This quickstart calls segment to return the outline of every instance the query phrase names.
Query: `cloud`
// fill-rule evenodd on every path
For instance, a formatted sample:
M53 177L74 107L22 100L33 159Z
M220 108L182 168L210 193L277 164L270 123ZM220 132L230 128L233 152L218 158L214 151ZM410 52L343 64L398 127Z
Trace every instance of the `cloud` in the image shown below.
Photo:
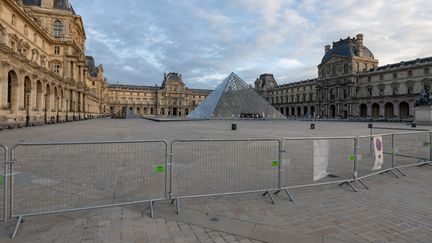
M315 0L225 0L218 1L202 0L178 1L167 0L153 1L145 0L111 1L93 0L85 1L71 0L76 12L83 16L87 35L87 53L94 56L97 62L104 64L106 77L113 83L117 82L146 85L154 85L162 81L164 72L179 72L188 86L192 88L213 88L234 70L246 81L251 83L261 74L267 72L274 73L279 83L283 83L317 77L317 67L324 53L324 45L330 44L334 41L361 33L365 34L365 43L382 65L425 56L432 56L432 20L430 16L432 4L429 0L417 0L409 1L395 0L390 4L384 1L368 0L360 1L348 0L344 1L334 0L323 1Z

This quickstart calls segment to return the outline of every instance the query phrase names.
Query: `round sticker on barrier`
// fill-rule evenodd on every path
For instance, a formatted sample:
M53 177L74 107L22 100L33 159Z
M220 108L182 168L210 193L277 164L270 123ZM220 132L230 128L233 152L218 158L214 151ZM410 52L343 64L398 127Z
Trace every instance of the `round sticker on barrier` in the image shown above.
M376 148L379 153L382 149L382 144L381 139L377 138L379 139L374 140L376 141Z

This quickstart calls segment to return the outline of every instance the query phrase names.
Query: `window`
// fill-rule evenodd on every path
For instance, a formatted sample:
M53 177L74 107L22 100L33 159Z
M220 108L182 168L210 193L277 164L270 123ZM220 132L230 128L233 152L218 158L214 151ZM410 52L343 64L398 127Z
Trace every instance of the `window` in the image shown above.
M372 97L372 90L373 92L372 87L368 87L367 89L368 97Z
M61 65L57 64L55 64L54 67L54 72L58 74L59 75L60 75Z
M371 77L369 75L368 80L368 82L371 82Z
M425 68L424 70L424 74L430 74L430 69L429 68Z
M93 80L92 85L95 86L95 81L94 82Z
M348 66L346 63L344 66L344 73L347 74L348 74Z
M413 71L411 70L408 71L408 75L410 78L413 74Z
M54 49L54 53L55 55L59 55L60 53L60 47L59 46L55 46Z
M384 75L380 75L379 78L381 81L384 80Z
M28 26L26 25L24 25L24 35L27 36L28 34Z
M393 77L394 79L398 78L398 74L397 73L393 73Z
M11 24L14 26L16 26L16 16L14 13L12 16Z
M413 85L411 84L412 85L408 85L407 89L407 93L409 94L413 94Z
M62 33L63 25L61 21L57 20L54 23L53 31L53 35L56 37L61 37Z

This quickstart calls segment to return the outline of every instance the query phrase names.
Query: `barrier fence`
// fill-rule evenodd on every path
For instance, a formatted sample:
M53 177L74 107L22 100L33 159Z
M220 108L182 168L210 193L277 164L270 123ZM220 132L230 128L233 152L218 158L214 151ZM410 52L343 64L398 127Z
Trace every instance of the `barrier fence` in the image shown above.
M430 132L416 132L408 133L394 133L394 149L395 163L395 167L400 168L418 164L422 164L428 161L432 161L432 137Z
M287 138L283 140L283 144L282 175L281 187L286 189L300 187L329 184L338 183L346 183L354 180L355 152L355 137L326 137L321 138Z
M11 170L12 177L11 186L10 216L11 218L53 213L63 212L149 202L152 207L153 201L167 199L168 193L166 186L168 177L166 168L167 164L167 142L162 140L154 141L99 142L73 143L18 144L11 148L11 159L14 163ZM15 229L19 227L20 219Z
M6 208L7 201L7 196L6 198L7 192L7 170L7 166L8 168L7 161L7 154L8 150L6 146L2 145L0 145L0 221L5 221L7 212L6 213L7 207Z
M257 192L268 192L279 188L278 181L281 141L278 139L249 139L247 140L176 140L171 143L171 156L172 170L171 177L172 185L171 197L177 200L177 208L179 211L179 203L178 199L185 198Z
M4 179L4 190L8 189L8 203L4 205L5 218L19 218L12 237L16 235L22 217L122 205L150 202L150 212L153 217L153 202L168 199L176 202L177 212L180 213L180 199L261 192L275 203L273 195L285 190L289 199L293 199L288 189L330 184L349 185L356 192L353 182L358 182L368 189L363 179L378 174L390 172L396 176L405 175L400 169L410 166L431 164L432 152L432 132L415 131L353 137L338 137L267 139L200 139L174 140L169 144L164 140L111 142L61 143L48 143L18 144L12 147L10 154L10 168L6 168L9 163L4 163L3 174L10 174L9 179ZM7 148L0 146L0 156L7 153ZM7 162L6 156L1 157Z

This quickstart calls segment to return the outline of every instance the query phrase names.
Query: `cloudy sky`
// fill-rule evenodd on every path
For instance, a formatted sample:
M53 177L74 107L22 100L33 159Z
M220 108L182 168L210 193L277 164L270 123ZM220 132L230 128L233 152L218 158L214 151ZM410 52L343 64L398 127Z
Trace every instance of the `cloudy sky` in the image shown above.
M428 0L325 0L132 0L71 0L76 12L83 17L87 36L87 54L95 57L97 63L102 63L110 83L153 85L162 81L164 71L181 73L187 86L195 88L213 88L231 72L235 72L247 82L252 83L262 73L274 73L279 84L317 77L317 66L320 62L324 53L324 46L340 39L360 33L365 34L365 45L371 50L382 65L421 57L432 56L432 2Z

